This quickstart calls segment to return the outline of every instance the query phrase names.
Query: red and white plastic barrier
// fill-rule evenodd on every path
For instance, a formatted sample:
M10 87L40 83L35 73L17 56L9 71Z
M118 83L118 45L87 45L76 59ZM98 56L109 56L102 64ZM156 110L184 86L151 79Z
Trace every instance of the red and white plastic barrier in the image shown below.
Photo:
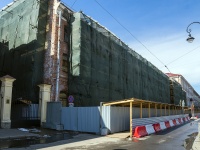
M154 128L152 124L148 124L150 125L145 125L147 133L148 133L148 135L155 133L155 132Z
M155 123L157 124L153 124L153 125L155 132L157 132L161 131L160 123Z
M178 125L176 123L176 119L171 120L173 121L174 126Z
M190 118L188 117L182 117L184 118L179 118L163 122L152 124L142 126L138 126L135 128L133 136L138 138L146 136L152 134L156 132L158 132L165 129L172 127L176 125L178 125L185 122L189 121Z
M184 123L183 122L182 118L180 118L178 119L180 124Z
M160 122L160 126L161 130L163 130L167 128L165 122Z
M133 136L138 138L148 135L147 130L146 132L146 127L144 126L137 126L135 129L134 135Z
M185 120L186 122L189 121L189 117L185 117Z
M176 125L179 125L180 124L179 119L175 119L176 121Z
M169 121L166 121L165 124L166 128L170 128L171 126Z
M182 118L185 123L186 121L185 117L184 116L183 118Z
M174 125L173 121L171 120L169 120L170 127L173 127Z

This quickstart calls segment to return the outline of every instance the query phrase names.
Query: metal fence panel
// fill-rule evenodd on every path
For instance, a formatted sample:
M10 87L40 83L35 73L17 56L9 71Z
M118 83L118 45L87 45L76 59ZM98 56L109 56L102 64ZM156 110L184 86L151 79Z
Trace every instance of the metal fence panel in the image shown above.
M110 129L111 128L110 119L110 112L111 106L102 106L102 115L101 124L101 128L106 128Z
M64 130L67 130L78 131L78 107L62 107L61 120L61 124L65 125L64 126Z
M100 131L100 111L99 107L79 107L78 110L78 131L87 132L99 133Z
M129 107L115 107L107 106L103 106L102 109L102 120L101 124L102 128L107 128L111 134L112 133L128 130L130 126L129 124L130 124L129 116L130 116L129 112Z
M58 127L56 126L61 124L61 109L62 105L61 102L48 102L47 104L47 108L46 123L43 125L48 128L55 129Z
M130 116L129 118L130 114L129 107L111 107L111 129L110 127L111 133L113 133L121 131L125 131L129 129L130 125L129 126L130 122Z
M62 109L61 122L64 126L64 130L69 130L85 132L99 133L100 129L100 108L98 107L63 107Z
M102 106L102 110L101 111L99 107L63 107L62 110L61 118L61 122L64 126L64 130L69 130L85 132L99 133L101 128L107 128L110 133L120 132L122 131L126 131L130 129L130 108L128 107L120 107ZM142 121L142 124L152 120L160 122L166 119L174 118L175 117L175 118L178 116L172 116L154 117L153 116L155 116L155 110L151 109L151 117L153 117L153 118L145 118L148 117L148 109L146 108L143 109L143 120L138 118L140 118L140 108L133 107L133 117L134 119ZM157 113L161 111L160 110L159 109ZM163 113L165 111L163 110L162 110Z

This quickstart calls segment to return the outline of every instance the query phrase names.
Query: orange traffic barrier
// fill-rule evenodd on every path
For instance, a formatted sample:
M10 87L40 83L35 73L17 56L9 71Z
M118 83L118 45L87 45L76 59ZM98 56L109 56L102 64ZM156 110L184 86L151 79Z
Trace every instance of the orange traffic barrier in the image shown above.
M133 136L138 138L148 135L147 130L146 132L146 127L144 126L137 126L135 129L134 135Z

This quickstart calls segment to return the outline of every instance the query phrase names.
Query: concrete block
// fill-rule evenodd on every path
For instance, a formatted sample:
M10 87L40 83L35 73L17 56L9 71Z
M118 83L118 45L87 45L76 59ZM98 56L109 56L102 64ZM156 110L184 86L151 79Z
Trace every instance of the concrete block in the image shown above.
M1 122L1 128L6 129L10 129L11 127L11 122Z

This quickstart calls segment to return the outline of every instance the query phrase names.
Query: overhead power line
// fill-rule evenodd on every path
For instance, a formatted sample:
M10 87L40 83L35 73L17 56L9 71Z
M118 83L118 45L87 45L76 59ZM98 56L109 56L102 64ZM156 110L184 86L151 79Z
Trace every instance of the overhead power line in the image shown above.
M154 54L152 54L154 53L150 51L143 43L130 32L123 24L119 21L105 8L96 0L94 1L106 12L113 18L116 22L128 32L131 36L145 48L149 53L157 59L160 63L164 65L166 69L170 72L169 68L166 66L168 65L166 65Z
M173 63L183 57L187 55L197 49L200 48L200 44L199 46L195 48L184 54L175 59L167 64L168 65Z
M73 7L77 1L78 0L75 0L73 4L72 3L71 8L73 8Z

